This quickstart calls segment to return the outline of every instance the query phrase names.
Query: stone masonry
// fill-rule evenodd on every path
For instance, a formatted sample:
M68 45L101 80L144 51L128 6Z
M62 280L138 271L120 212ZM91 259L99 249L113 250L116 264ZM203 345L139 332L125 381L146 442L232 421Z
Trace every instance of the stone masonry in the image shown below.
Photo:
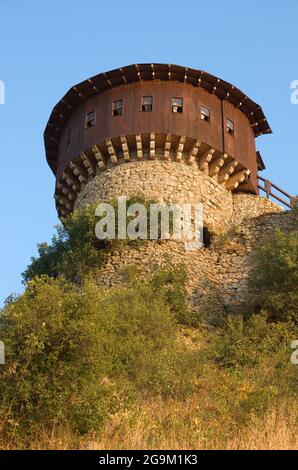
M158 241L148 241L136 247L127 247L121 251L111 254L107 262L100 270L98 276L99 285L107 287L118 285L124 282L123 274L128 266L134 265L138 268L140 275L145 277L157 267L163 265L168 257L174 264L182 262L188 273L188 290L192 305L202 310L216 296L220 304L228 308L238 307L250 297L247 281L252 264L252 257L257 243L273 235L276 229L291 230L297 229L297 216L295 210L284 211L280 206L260 196L244 193L233 193L225 188L205 173L182 162L165 161L143 161L120 165L98 174L87 182L79 194L75 204L76 209L98 201L112 199L118 196L140 194L157 202L203 204L204 210L204 224L214 236L210 246L193 251L187 251L183 242L170 240Z

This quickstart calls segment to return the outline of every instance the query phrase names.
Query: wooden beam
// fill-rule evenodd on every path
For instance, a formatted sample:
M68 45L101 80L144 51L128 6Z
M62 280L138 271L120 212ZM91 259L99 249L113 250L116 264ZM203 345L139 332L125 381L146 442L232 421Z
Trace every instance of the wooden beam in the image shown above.
M65 180L63 180L63 183L60 181L57 182L57 187L56 191L58 190L62 192L62 193L66 195L69 193L67 192L72 190L71 187L66 184Z
M153 160L156 158L155 143L155 133L150 133L150 159Z
M80 189L80 185L76 177L73 176L69 174L64 171L62 174L61 178L75 191L79 191Z
M97 145L93 145L91 148L95 158L100 171L102 171L106 169L106 164L104 158L100 149Z
M223 183L227 181L229 179L230 175L234 173L235 169L238 165L238 161L234 160L233 161L224 166L219 172L218 177L218 182Z
M211 164L209 166L209 175L212 177L216 177L218 174L220 170L220 168L222 168L228 156L229 155L225 153L212 160Z
M83 164L86 169L89 176L95 176L96 172L94 165L89 156L87 156L83 151L80 155L81 160Z
M72 161L71 161L69 165L75 176L77 176L78 180L82 183L86 183L88 180L86 172L83 170L81 166L76 163Z
M186 138L185 136L181 136L176 150L175 161L181 161L183 153Z
M171 134L167 134L166 136L166 140L165 142L163 158L166 160L168 160L170 157L171 139Z
M76 193L71 187L66 184L61 184L63 183L58 182L57 185L58 190L62 192L65 195L71 200L75 200L76 198Z
M203 155L199 157L198 164L199 169L204 172L208 173L209 167L209 163L212 159L215 153L215 149L213 148L209 148Z
M124 160L126 161L130 161L130 156L128 144L126 136L121 136L120 138L123 154Z
M226 189L231 190L236 189L239 185L239 184L243 182L250 173L250 171L249 169L245 169L243 170L238 172L232 175L225 184Z
M113 144L111 139L106 139L105 141L108 151L111 161L113 165L117 165L118 161Z
M76 194L72 192L68 192L67 196L69 200L74 201L76 198Z
M142 141L142 138L140 134L137 134L136 137L136 141L137 155L137 159L143 159Z
M192 147L189 153L188 154L187 159L187 163L190 165L192 165L194 162L198 153L199 149L201 145L201 142L197 140Z
M72 209L72 205L68 199L64 196L60 194L57 194L54 196L56 201L58 201L59 204L66 207L66 208L70 210Z

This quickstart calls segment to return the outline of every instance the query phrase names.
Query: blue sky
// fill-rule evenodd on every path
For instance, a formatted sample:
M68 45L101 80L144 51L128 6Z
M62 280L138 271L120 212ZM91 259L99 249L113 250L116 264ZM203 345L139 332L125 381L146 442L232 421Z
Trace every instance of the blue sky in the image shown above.
M0 194L1 208L1 264L0 303L12 292L22 292L21 273L26 268L32 255L36 255L36 244L42 241L49 241L54 231L53 226L58 223L53 199L54 177L46 163L43 142L43 131L52 108L70 86L100 72L137 62L155 62L174 63L205 70L235 84L262 106L274 134L257 138L257 145L267 165L266 176L291 193L298 194L297 176L298 172L298 106L290 103L290 83L298 78L298 30L297 26L298 4L296 0L271 1L267 0L243 2L232 0L196 1L192 0L153 0L145 2L130 0L97 1L93 0L0 0L0 38L1 42L0 65L0 80L4 81L6 89L6 103L0 106L0 140L1 174Z

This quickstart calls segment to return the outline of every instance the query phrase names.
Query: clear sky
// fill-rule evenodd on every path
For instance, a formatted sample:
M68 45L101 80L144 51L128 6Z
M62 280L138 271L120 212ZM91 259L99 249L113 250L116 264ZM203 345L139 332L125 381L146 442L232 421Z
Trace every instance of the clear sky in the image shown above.
M123 0L102 1L98 0L0 0L0 80L5 83L5 105L0 104L0 135L1 177L0 190L1 212L1 262L0 303L12 292L22 292L21 273L26 268L31 256L36 254L36 244L42 241L49 241L54 231L53 226L58 223L53 199L54 177L46 163L43 142L43 132L52 108L72 85L98 73L133 63L151 62L172 63L205 70L234 84L262 106L274 134L257 138L257 147L261 152L268 168L263 174L292 194L298 194L297 176L298 172L298 106L290 103L290 82L298 79L298 0L251 0L244 2L233 0L153 0L149 1Z

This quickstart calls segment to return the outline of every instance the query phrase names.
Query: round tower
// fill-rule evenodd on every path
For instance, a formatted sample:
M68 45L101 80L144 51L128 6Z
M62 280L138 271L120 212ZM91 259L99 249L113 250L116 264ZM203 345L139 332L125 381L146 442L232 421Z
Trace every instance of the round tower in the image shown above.
M205 223L215 231L221 231L229 227L234 217L233 193L258 195L257 169L263 169L263 162L256 150L255 139L258 135L272 132L261 108L236 87L208 73L176 65L158 64L135 64L97 75L71 88L53 109L44 134L47 160L56 177L55 199L59 217L66 217L75 207L81 207L93 201L139 192L157 201L203 203Z

